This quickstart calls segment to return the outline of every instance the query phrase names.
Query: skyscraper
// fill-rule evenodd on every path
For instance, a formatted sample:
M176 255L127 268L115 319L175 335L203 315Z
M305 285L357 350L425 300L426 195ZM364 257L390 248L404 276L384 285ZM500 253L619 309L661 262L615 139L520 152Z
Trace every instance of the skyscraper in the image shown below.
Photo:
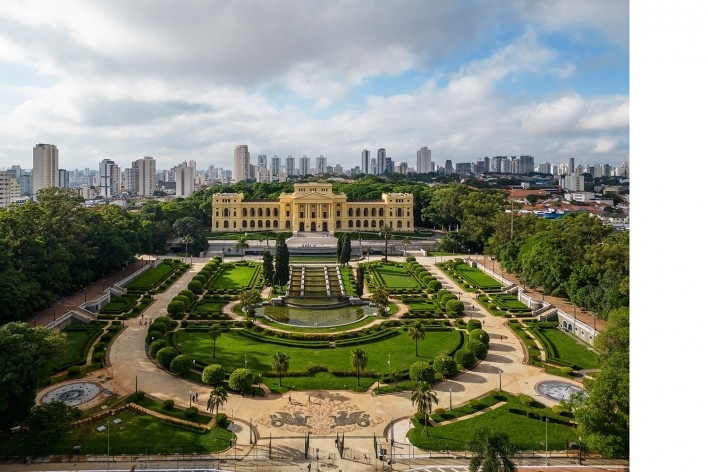
M306 175L310 174L310 158L305 155L304 155L300 158L299 165L299 175L302 176L306 176Z
M11 203L20 197L20 186L15 177L15 173L12 171L0 171L0 208L6 207Z
M365 174L369 174L370 155L370 151L366 149L363 149L361 155L361 173Z
M320 156L316 158L315 173L315 175L318 175L323 174L327 172L327 158L322 155L320 155Z
M41 189L51 187L57 187L59 182L58 169L58 149L55 145L49 144L44 144L40 143L35 146L33 150L33 193L36 195Z
M180 197L189 197L194 191L195 169L185 162L175 167L174 171L175 187L175 196Z
M120 169L115 162L109 159L103 159L99 164L99 176L98 195L105 198L109 198L119 193L120 191Z
M261 167L267 168L267 156L265 155L258 155L258 163L257 165Z
M144 196L152 196L156 189L156 162L153 157L145 156L145 157L134 162L134 168L137 163L138 173L138 194Z
M416 171L419 173L428 173L433 171L431 167L431 151L426 147L421 147L417 152Z
M234 151L234 180L238 182L247 180L249 178L250 166L250 154L248 150L248 145L238 145Z
M372 173L378 175L384 173L385 169L386 156L386 152L385 148L379 148L377 152L376 165L376 171Z
M281 167L281 163L280 159L278 155L274 155L271 159L271 181L277 182L280 178Z
M295 158L293 158L290 154L286 159L286 173L288 177L292 177L292 176L296 175L295 162Z

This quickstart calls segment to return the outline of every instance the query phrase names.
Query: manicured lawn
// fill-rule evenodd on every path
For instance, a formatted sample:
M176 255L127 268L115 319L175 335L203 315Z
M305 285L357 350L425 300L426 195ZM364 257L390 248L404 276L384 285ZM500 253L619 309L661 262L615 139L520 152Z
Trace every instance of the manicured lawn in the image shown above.
M546 423L541 419L536 419L509 412L510 407L522 408L521 403L516 397L505 393L508 400L507 404L477 416L433 427L428 427L429 436L424 433L423 425L415 423L416 427L409 432L409 438L414 445L423 449L436 450L465 450L470 436L470 431L477 428L486 427L493 431L502 431L509 435L510 442L520 449L525 450L534 450L545 449L540 443L545 441ZM567 442L578 442L577 430L567 425L548 422L548 436L549 450L565 450ZM551 417L559 417L546 408L527 408L541 415L545 414Z
M106 314L118 314L129 311L137 303L137 298L134 297L116 296L111 295L111 300L108 304L101 309L99 313Z
M241 336L234 330L224 334L217 340L216 359L212 358L213 341L206 332L187 332L179 329L174 336L174 343L184 353L204 364L220 363L229 371L245 365L256 372L271 372L272 355L278 351L287 353L291 357L289 372L303 372L315 365L327 366L336 371L345 372L353 372L349 357L354 346L319 349L279 345L255 340ZM366 370L385 373L395 370L407 370L414 361L431 361L439 352L450 353L457 347L460 340L460 332L452 330L427 332L424 340L418 342L419 348L419 357L415 357L415 343L409 339L403 330L398 330L396 335L377 342L372 342L360 345L368 355L369 360ZM389 354L391 361L390 367L388 363ZM293 385L289 380L287 385Z
M154 268L148 270L126 286L127 289L134 289L144 291L150 290L158 286L173 272L179 267L179 263L172 264L167 261L165 261Z
M306 333L337 333L346 331L373 323L378 318L372 317L367 317L355 322L342 326L320 327L313 327L289 325L287 327L288 332ZM284 328L283 324L274 321L266 317L259 317L258 320L261 324L281 329Z
M192 313L195 314L221 313L222 309L227 303L226 301L222 302L208 301L199 301L192 309Z
M111 455L132 454L183 453L187 454L216 452L227 448L233 435L230 431L217 427L205 432L182 426L147 415L125 410L110 418L110 447ZM0 454L27 455L34 451L42 455L57 454L70 454L74 445L81 445L81 455L105 455L107 451L108 437L108 430L97 431L98 426L106 425L107 419L102 419L71 430L67 435L60 437L46 449L40 451L35 449L30 435L16 439L0 442ZM112 421L119 417L121 422L117 424Z
M64 329L67 339L67 348L63 357L55 359L54 365L55 369L61 370L75 363L84 363L90 347L93 343L101 334L103 330L102 324L93 324L73 323Z
M348 296L356 296L356 284L355 279L352 268L348 266L340 267L342 277L342 281L344 285L345 294Z
M438 267L448 274L455 283L466 291L470 291L474 288L487 291L501 288L502 285L493 278L487 275L479 269L471 266L460 260L436 264Z
M209 284L209 289L243 289L251 287L260 270L260 265L253 263L238 264L228 263L223 265L222 269L218 276Z
M549 361L552 362L556 359L567 365L572 366L575 370L599 368L599 361L597 355L584 344L568 334L564 333L557 328L554 323L527 323L532 330L533 333L538 335L544 345L549 345L548 349Z
M523 303L519 301L516 295L499 294L497 295L493 295L492 298L497 304L498 306L513 310L524 310L531 311L528 306Z

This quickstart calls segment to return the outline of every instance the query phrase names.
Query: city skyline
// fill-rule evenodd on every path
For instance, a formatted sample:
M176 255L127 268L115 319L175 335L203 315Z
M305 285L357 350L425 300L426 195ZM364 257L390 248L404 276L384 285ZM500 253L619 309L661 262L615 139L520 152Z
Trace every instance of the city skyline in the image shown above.
M169 8L138 2L99 4L92 2L26 2L7 5L0 14L0 49L4 58L0 83L0 166L31 167L31 149L36 143L51 142L61 149L61 168L74 169L109 158L122 168L145 155L162 163L192 161L231 169L235 145L247 144L252 155L326 157L329 164L351 168L361 164L361 150L384 148L393 161L415 163L418 149L428 147L437 166L445 161L466 162L498 155L534 155L537 162L562 163L574 156L576 162L620 164L629 154L629 2L596 0L581 2L450 2L435 4L306 1L289 4L273 2L212 2L208 8L188 2L172 2Z

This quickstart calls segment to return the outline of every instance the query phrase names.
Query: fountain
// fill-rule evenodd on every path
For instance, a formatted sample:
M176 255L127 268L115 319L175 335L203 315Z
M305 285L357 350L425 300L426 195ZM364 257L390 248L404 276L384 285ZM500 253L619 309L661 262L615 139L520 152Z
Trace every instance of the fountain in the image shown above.
M367 316L372 316L376 315L376 309L360 299L346 296L339 266L306 266L294 267L290 265L290 280L286 291L287 295L274 299L269 303L257 308L256 315L266 317L281 323L300 326L323 327L339 326L355 322Z

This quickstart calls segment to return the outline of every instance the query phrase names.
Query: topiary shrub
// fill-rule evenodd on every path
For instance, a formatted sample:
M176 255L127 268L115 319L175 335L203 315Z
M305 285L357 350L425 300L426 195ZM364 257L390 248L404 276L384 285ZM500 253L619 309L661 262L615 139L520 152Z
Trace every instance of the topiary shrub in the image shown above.
M67 372L70 377L74 377L79 375L80 373L80 367L75 365L73 366L68 367Z
M206 367L205 367L202 373L202 382L209 385L216 385L220 383L224 380L225 374L223 367L219 364L212 364Z
M203 286L206 282L207 278L206 276L201 274L196 274L192 280L196 280L202 283Z
M525 394L521 394L517 397L522 403L523 405L528 406L532 406L535 402L535 400L530 396Z
M156 322L152 322L150 326L149 331L158 331L162 334L166 333L169 329L170 325L170 323L160 322L154 321Z
M225 413L218 413L216 416L216 422L217 426L224 428L228 427L230 423L229 419Z
M436 291L441 289L442 285L440 281L436 280L433 280L428 283L427 284L427 289L431 291Z
M406 258L406 262L415 262L416 260L415 256L409 255Z
M183 375L190 371L192 366L192 359L186 355L182 354L175 357L171 362L169 368L170 372L174 373L178 375Z
M471 351L464 348L457 351L454 356L455 361L459 364L466 368L472 367L477 361L475 354Z
M475 329L469 332L469 338L472 339L476 339L481 340L484 344L488 346L490 341L489 335L488 334L485 330L481 329Z
M567 376L571 376L573 374L574 370L572 367L566 367L563 367L560 369L563 374Z
M186 409L185 408L184 414L187 419L193 419L197 418L198 414L198 409L195 407L190 407Z
M179 352L173 347L167 346L159 350L156 355L155 358L158 364L164 368L169 368L171 363L175 357L179 356Z
M456 374L458 370L457 368L457 364L453 358L447 355L441 354L436 356L433 363L433 370L436 372L441 374L444 378L448 378Z
M411 380L416 381L421 381L429 383L433 383L435 379L435 372L432 366L426 362L422 361L419 361L412 364L409 369L409 375Z
M461 315L464 311L464 303L459 300L454 299L448 301L445 305L446 312L450 316L457 316Z
M161 339L157 339L150 344L149 349L149 354L154 358L158 352L159 351L163 348L168 346L168 344L166 340Z
M185 306L184 302L178 300L176 301L172 301L168 304L167 309L167 311L170 315L175 316L179 316L183 314L185 310Z
M488 347L482 341L477 338L470 338L467 342L465 346L465 350L472 352L477 359L486 359L488 351Z
M472 319L467 322L467 331L470 332L476 329L482 329L482 324L480 320L474 319Z
M174 405L174 400L169 399L162 401L162 409L165 410L169 410L173 409Z
M254 382L254 376L253 372L249 369L245 368L239 368L234 370L230 376L228 381L228 385L230 389L240 393L244 393L248 391L251 387Z
M188 287L189 290L196 294L202 294L204 290L203 285L202 283L197 280L193 280L189 282Z

